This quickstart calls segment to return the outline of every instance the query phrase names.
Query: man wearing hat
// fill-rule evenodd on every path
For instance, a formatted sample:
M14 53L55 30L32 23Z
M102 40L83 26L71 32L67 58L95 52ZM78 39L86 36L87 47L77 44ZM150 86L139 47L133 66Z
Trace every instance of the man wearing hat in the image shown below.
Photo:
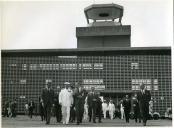
M42 91L41 97L43 101L44 110L45 112L46 124L50 124L51 113L51 109L53 105L54 101L53 103L54 95L54 91L51 87L51 83L49 81L46 85L46 86Z
M62 108L62 116L63 124L67 124L69 123L70 113L70 107L72 106L73 102L73 97L72 93L73 93L71 89L70 88L70 84L69 82L65 82L64 85L64 87L61 91L59 95L59 103L61 104Z
M138 97L137 96L138 100L140 109L141 116L143 121L143 125L146 126L146 124L149 112L149 102L151 99L151 95L149 91L145 89L147 88L145 86L142 82L140 85L140 90L137 95Z

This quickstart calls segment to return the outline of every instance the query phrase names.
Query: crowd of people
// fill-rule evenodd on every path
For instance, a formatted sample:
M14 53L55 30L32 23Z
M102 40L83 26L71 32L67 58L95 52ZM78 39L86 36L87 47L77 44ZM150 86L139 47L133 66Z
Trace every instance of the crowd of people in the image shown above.
M149 103L151 99L151 97L150 92L145 89L145 85L143 84L140 85L140 91L137 93L131 98L130 99L128 94L119 102L119 109L116 107L112 99L108 102L104 99L103 102L98 92L96 92L94 87L91 87L91 88L90 92L87 92L81 85L77 85L74 89L69 82L65 82L64 84L64 88L60 89L60 87L57 87L57 91L55 94L54 91L51 87L51 83L48 83L44 89L42 91L40 102L42 108L40 110L41 118L46 121L46 124L50 124L50 120L51 116L52 108L54 108L54 112L58 123L62 121L63 124L68 124L76 121L76 124L79 125L83 121L87 121L91 122L96 123L96 118L98 118L98 123L102 123L102 114L105 120L106 117L107 119L107 113L109 113L109 117L112 121L115 117L117 112L119 111L121 119L125 119L127 124L128 122L129 124L130 114L133 110L135 122L141 122L141 119L145 127L148 118L149 110Z
M16 100L11 100L13 101L5 101L4 106L3 110L4 108L4 112L3 117L10 117L15 118L17 114L17 110L16 107L17 109L17 104Z
M98 118L98 123L102 123L102 116L104 119L109 118L112 120L118 116L121 119L125 119L126 123L129 123L131 112L133 112L135 121L141 123L142 120L144 126L145 126L148 118L149 113L152 113L153 102L151 101L151 97L150 92L145 89L145 85L143 84L140 85L140 91L131 98L126 94L117 104L111 99L107 100L100 97L100 93L96 91L94 87L91 87L91 89L88 93L81 85L76 85L74 88L69 82L65 82L63 88L61 88L58 85L55 93L51 86L51 82L48 82L43 90L42 88L41 94L39 98L39 113L41 117L41 120L46 122L46 124L50 124L50 120L52 116L56 117L57 123L69 124L70 123L76 122L77 125L81 124L83 121L97 123L96 119ZM15 100L14 102L5 102L5 109L4 116L12 117L16 117L16 108L17 104ZM32 118L34 109L37 109L36 105L33 100L31 100L25 104L25 114Z

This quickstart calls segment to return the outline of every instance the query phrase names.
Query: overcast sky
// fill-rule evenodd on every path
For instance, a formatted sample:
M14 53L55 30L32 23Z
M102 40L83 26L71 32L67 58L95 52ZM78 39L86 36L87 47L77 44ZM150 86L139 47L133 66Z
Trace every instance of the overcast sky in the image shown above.
M2 23L2 32L1 36L2 40L1 45L2 49L33 49L66 48L77 48L77 41L75 31L77 27L87 26L87 24L84 13L84 8L92 4L108 3L112 3L119 4L124 6L124 12L122 21L123 25L131 25L131 46L134 47L164 46L171 46L173 43L173 5L172 0L110 0L100 1L102 0L68 1L69 0L63 1L44 1L34 2L36 1L28 2L3 2L1 11L2 15L1 19Z

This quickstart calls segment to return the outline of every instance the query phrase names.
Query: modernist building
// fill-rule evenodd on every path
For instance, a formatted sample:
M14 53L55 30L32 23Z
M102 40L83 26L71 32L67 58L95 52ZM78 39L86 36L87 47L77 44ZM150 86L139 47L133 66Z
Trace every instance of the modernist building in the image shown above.
M154 102L154 111L159 112L162 116L168 107L172 107L171 62L171 47L130 47L131 27L130 25L121 25L121 19L123 15L123 7L115 4L103 4L101 5L93 5L85 8L85 13L88 23L88 27L77 27L76 32L78 49L49 49L27 50L2 50L2 61L1 65L2 73L2 99L3 103L7 99L17 99L18 105L18 112L24 112L24 105L27 100L32 99L36 102L38 102L38 97L40 96L41 90L47 82L52 82L53 87L56 91L57 86L63 86L64 81L68 81L75 86L78 83L82 84L88 91L93 85L102 96L106 98L113 98L116 103L127 94L131 95L139 90L140 83L144 83L149 91L150 89ZM92 18L93 22L89 23Z

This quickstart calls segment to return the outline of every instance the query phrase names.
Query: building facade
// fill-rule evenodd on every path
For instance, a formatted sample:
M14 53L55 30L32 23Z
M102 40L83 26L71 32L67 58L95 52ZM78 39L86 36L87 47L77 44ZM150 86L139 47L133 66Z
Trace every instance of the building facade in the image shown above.
M154 103L154 111L164 115L167 108L172 107L172 96L171 73L171 47L145 47L143 48L102 48L80 49L40 50L2 50L2 61L1 65L2 73L2 84L1 88L2 92L2 105L5 100L11 100L16 99L18 104L18 112L23 114L24 110L24 105L27 101L31 99L38 103L38 99L41 93L41 89L44 87L47 82L51 82L55 91L58 85L62 87L65 81L70 82L74 87L77 83L82 84L88 91L93 85L96 89L105 98L112 98L116 103L128 93L131 98L131 95L138 91L140 83L144 83L147 88L151 92Z
M38 103L42 88L44 88L47 82L51 82L54 90L56 91L57 85L62 87L64 82L69 81L74 87L78 83L84 86L88 91L93 86L99 91L101 96L108 99L112 98L117 104L127 93L130 97L139 90L141 82L145 84L147 89L151 92L154 103L154 112L158 112L163 116L167 108L172 107L172 95L171 72L171 47L131 47L131 25L122 25L121 20L123 16L123 6L115 4L95 4L83 9L87 20L88 27L76 27L77 49L52 49L20 50L2 50L2 60L1 64L2 74L2 106L6 100L12 100L16 99L18 103L17 109L19 113L24 113L24 104L31 99ZM93 22L90 23L91 19Z

